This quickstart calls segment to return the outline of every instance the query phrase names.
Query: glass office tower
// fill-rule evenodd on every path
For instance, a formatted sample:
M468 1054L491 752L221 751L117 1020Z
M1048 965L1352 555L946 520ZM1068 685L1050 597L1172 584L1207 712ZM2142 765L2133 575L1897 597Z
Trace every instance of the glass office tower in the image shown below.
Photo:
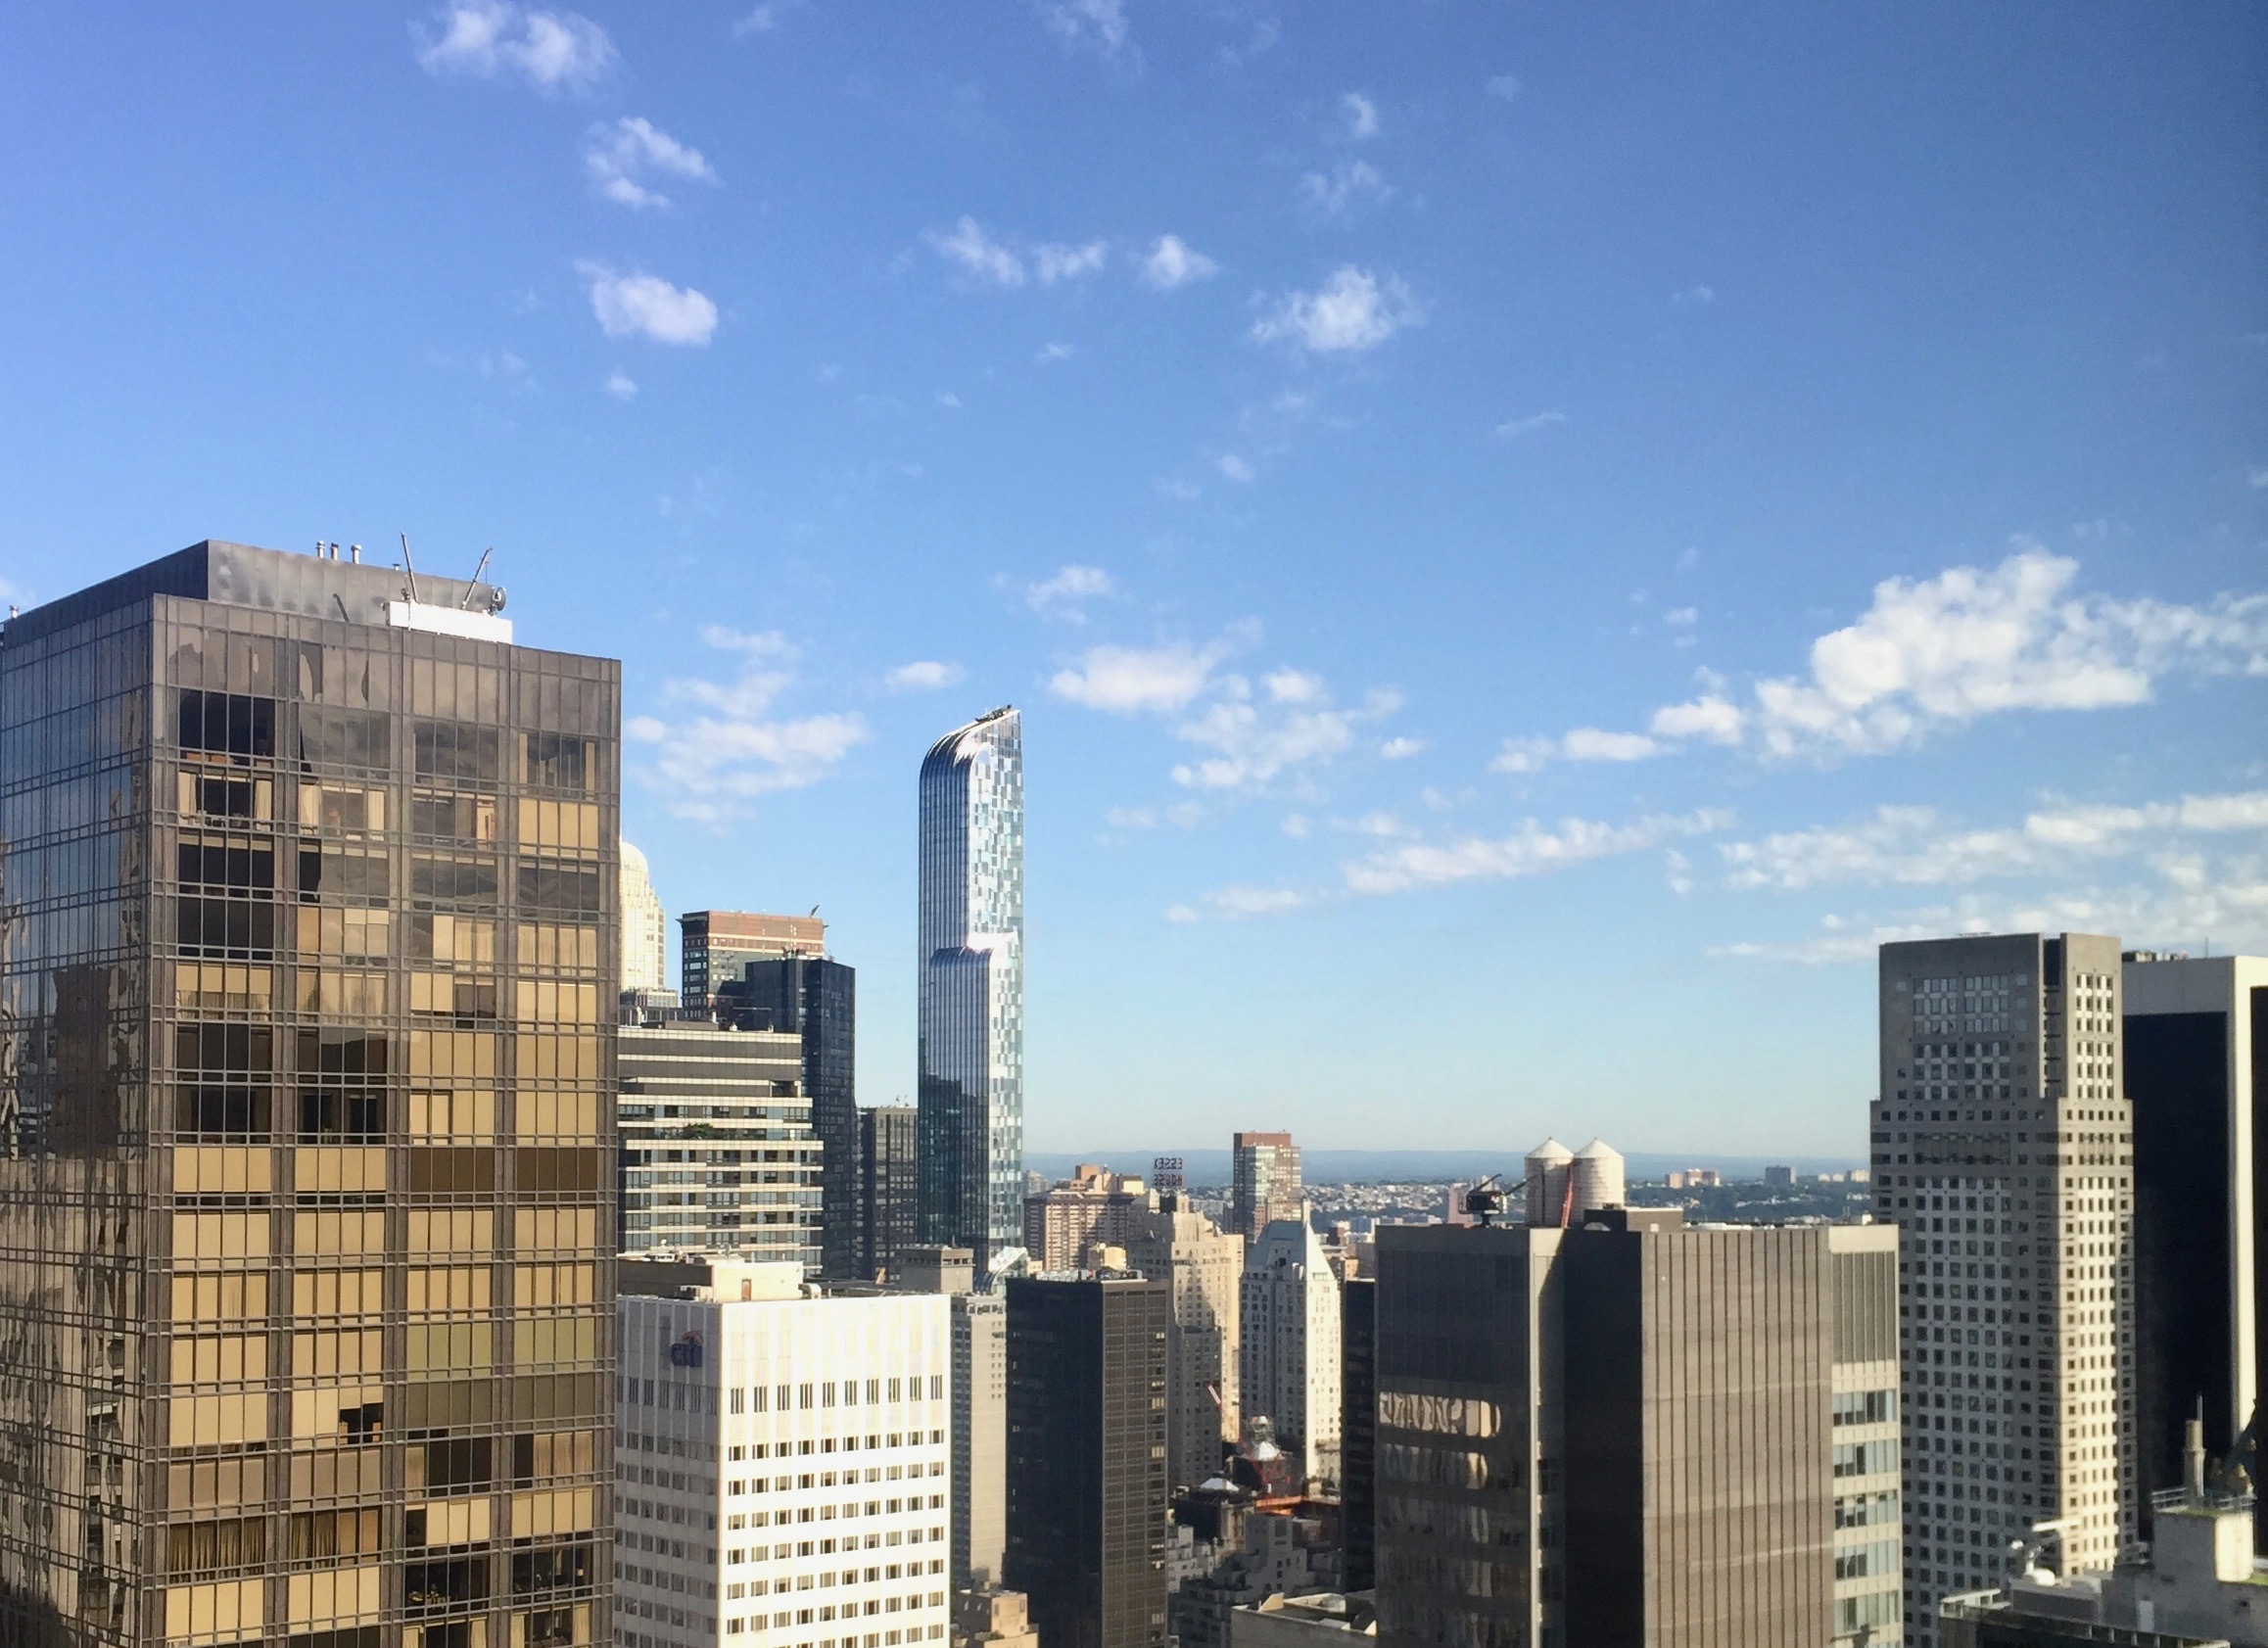
M931 747L921 770L919 842L919 1201L923 1242L972 1248L979 1272L991 1270L991 1256L1021 1241L1023 1072L1022 993L1023 792L1019 715L1002 707L948 734Z
M617 972L619 665L513 646L493 589L356 564L208 541L11 620L0 634L0 1641L40 1645L281 1643L303 1648L554 1648L611 1640L612 1006Z

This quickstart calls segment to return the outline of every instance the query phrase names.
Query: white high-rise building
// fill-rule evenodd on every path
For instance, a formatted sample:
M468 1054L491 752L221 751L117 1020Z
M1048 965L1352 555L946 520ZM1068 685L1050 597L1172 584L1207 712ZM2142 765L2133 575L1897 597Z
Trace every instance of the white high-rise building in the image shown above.
M1885 944L1880 953L1880 1089L1871 1113L1876 1216L1902 1226L1901 1315L1908 1643L1937 1644L1940 1598L2000 1583L2021 1567L2011 1550L2040 1522L2065 1524L2044 1553L2058 1570L2108 1569L2137 1532L2133 1262L2133 1118L2123 1088L2120 953L2115 937L2021 934Z
M920 772L918 923L919 1008L919 1240L971 1248L979 1275L991 1272L995 1255L1021 1245L1023 1189L1023 785L1019 715L1002 707L947 734L930 748Z
M616 1641L631 1648L886 1648L943 1642L948 1634L952 1331L945 1296L906 1293L827 1295L805 1286L797 1264L623 1264L618 1313Z
M620 911L621 989L625 991L667 989L667 920L643 853L626 840L621 843L620 883Z
M1341 1434L1342 1326L1341 1285L1303 1208L1300 1218L1270 1221L1247 1255L1242 1284L1239 1378L1243 1419L1248 1430L1262 1416L1271 1422L1277 1443L1300 1461L1302 1477L1337 1482Z

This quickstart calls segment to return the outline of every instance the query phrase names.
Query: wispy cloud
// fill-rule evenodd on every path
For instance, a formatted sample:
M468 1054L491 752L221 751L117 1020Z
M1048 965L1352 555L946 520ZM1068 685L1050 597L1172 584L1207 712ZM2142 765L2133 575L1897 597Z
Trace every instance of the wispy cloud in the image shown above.
M1673 307L1679 308L1700 307L1714 305L1717 295L1712 287L1704 284L1690 287L1672 294L1670 301Z
M1500 438L1514 439L1566 423L1566 414L1556 410L1547 410L1496 424L1494 433Z
M1381 128L1378 111L1372 99L1362 93L1349 91L1340 99L1340 110L1347 122L1349 135L1357 140L1377 136Z
M735 657L738 667L729 680L683 678L666 683L664 702L685 707L682 713L638 716L625 724L625 736L645 754L633 760L635 776L659 794L674 815L718 825L750 815L761 796L814 785L832 774L848 754L872 735L861 716L841 713L783 719L773 713L780 698L795 684L796 648L779 633L749 634L712 625L701 633L705 644Z
M1768 759L1826 760L1913 747L1933 734L2003 713L2125 708L2150 701L2157 683L2171 674L2268 676L2268 593L2226 593L2195 606L2144 597L2115 598L2077 589L2078 562L2028 543L1992 568L1957 567L1926 580L1886 579L1860 619L1812 642L1808 674L1760 680L1741 701L1720 683L1695 698L1655 710L1645 734L1568 734L1622 737L1624 749L1658 755L1700 741L1744 748ZM1553 752L1551 740L1511 739L1496 764L1501 771L1533 771Z
M1312 895L1299 889L1238 884L1204 893L1197 905L1177 904L1166 910L1168 920L1185 923L1195 922L1207 918L1231 920L1290 913L1310 904Z
M463 74L490 79L516 77L546 93L587 89L612 74L619 57L604 28L582 15L526 7L503 0L457 0L437 10L429 24L410 25L418 62L430 75Z
M1376 166L1362 160L1341 160L1328 172L1310 171L1301 176L1300 191L1307 203L1326 216L1342 216L1363 204L1385 202L1394 192Z
M1047 579L1028 585L1025 589L1025 600L1030 609L1046 617L1062 618L1077 624L1086 622L1086 603L1115 594L1116 586L1110 573L1100 567L1070 563Z
M1405 284L1395 277L1379 278L1351 264L1340 267L1315 292L1288 292L1273 313L1254 324L1252 335L1257 342L1287 341L1313 353L1358 353L1377 347L1407 327L1423 324L1423 311Z
M605 393L618 400L627 400L635 399L638 393L638 385L624 372L617 370L609 375L603 386Z
M802 0L763 0L740 18L732 26L732 35L737 38L774 31L781 24L787 13Z
M939 255L971 275L1001 287L1012 288L1022 286L1027 278L1023 259L1008 247L990 238L972 216L963 215L950 233L931 232L927 238Z
M680 142L639 117L623 117L612 122L592 127L584 152L587 176L595 192L603 198L637 209L668 207L670 199L651 184L657 178L678 178L714 184L716 174L699 151Z
M957 684L966 678L966 669L957 663L922 660L909 663L890 669L883 678L885 686L893 692L937 690Z
M1218 265L1213 259L1191 248L1177 236L1169 234L1160 237L1143 261L1143 279L1158 290L1172 290L1218 273Z
M1139 52L1133 45L1122 0L1037 0L1035 10L1046 28L1068 48L1090 51L1107 61L1138 68Z
M1408 736L1397 736L1387 740L1381 745L1379 753L1382 759L1395 761L1406 759L1422 752L1428 746L1425 739Z
M1347 889L1362 894L1385 894L1468 881L1516 878L1556 871L1598 859L1651 849L1677 839L1724 831L1734 824L1733 815L1723 809L1704 809L1685 814L1650 816L1621 825L1574 818L1549 827L1532 819L1502 837L1468 837L1441 844L1410 843L1383 851L1341 867Z
M1502 73L1489 78L1486 83L1485 89L1489 96L1508 102L1517 98L1524 88L1521 81L1512 73Z
M1255 472L1251 464L1235 453L1224 453L1216 461L1216 468L1223 477L1233 482L1248 483L1255 479Z
M585 261L576 265L589 287L592 310L603 331L610 337L642 336L657 343L700 347L710 343L719 318L716 305L697 289L677 287L664 279L640 272L620 273L603 263Z
M1100 272L1106 262L1108 252L1107 244L1099 239L1076 245L1053 243L1039 245L1033 252L1034 272L1042 284L1074 279Z

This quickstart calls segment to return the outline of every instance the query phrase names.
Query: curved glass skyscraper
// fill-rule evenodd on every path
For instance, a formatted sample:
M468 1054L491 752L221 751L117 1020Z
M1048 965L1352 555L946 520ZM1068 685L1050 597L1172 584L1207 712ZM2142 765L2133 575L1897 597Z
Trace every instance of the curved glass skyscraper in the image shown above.
M949 733L931 747L921 771L919 845L919 1209L923 1242L971 1248L979 1270L989 1270L993 1254L1021 1243L1023 1078L1023 787L1019 715L1006 706Z

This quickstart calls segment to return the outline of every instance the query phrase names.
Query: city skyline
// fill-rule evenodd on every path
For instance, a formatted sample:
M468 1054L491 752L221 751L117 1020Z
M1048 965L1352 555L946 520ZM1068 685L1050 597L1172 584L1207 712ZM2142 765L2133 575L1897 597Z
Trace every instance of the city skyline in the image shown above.
M626 821L668 908L821 909L865 984L861 1057L870 1100L915 1099L908 766L940 726L1014 700L1031 737L1029 1143L1071 1151L1210 1137L1221 1108L1329 1149L1370 1135L1372 1079L1337 1055L1346 956L1427 956L1432 976L1403 1000L1406 1142L1523 1149L1567 1114L1638 1149L1855 1154L1875 940L1965 928L2111 930L2146 948L2268 949L2261 912L2266 335L2253 81L2268 18L2234 8L1709 17L1642 6L1611 17L1017 4L876 33L798 4L683 17L610 5L454 9L420 3L100 27L70 8L25 8L3 60L25 115L0 313L14 448L0 455L0 597L25 608L208 534L301 550L318 536L461 578L482 559L532 628L625 664ZM564 54L530 53L537 15L575 20Z

